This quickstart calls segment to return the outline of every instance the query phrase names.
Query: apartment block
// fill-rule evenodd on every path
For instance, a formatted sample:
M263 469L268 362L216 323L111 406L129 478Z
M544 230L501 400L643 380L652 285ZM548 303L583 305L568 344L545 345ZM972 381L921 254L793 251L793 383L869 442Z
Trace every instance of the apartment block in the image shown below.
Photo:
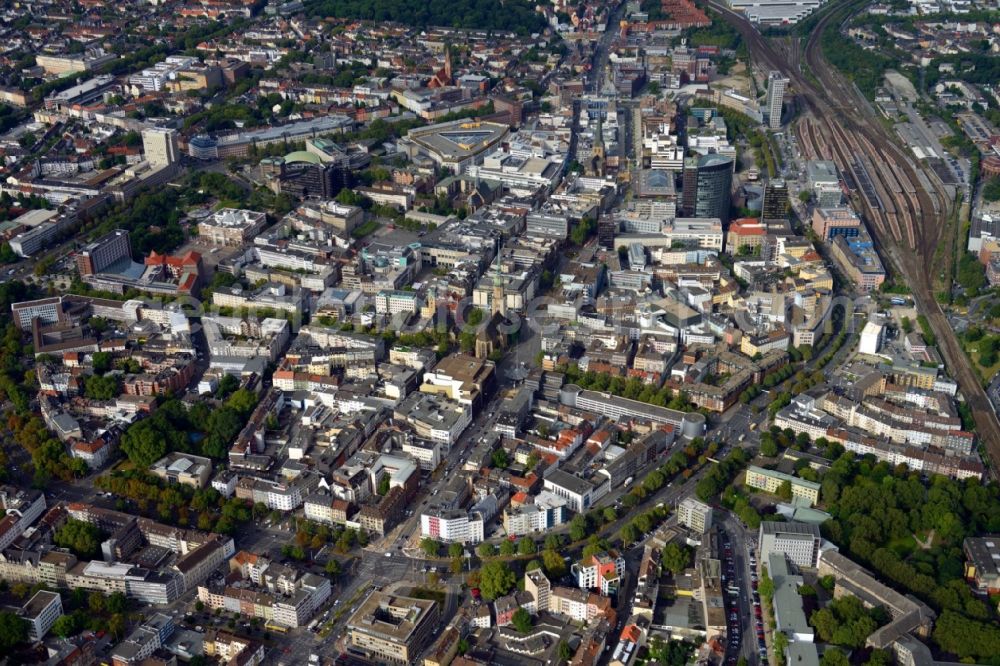
M746 484L750 487L770 493L776 494L783 483L788 482L791 486L792 498L809 506L815 505L819 501L820 484L802 479L795 476L772 470L768 470L755 466L749 466L746 473Z
M588 559L572 565L572 573L577 579L578 587L582 589L596 589L606 596L612 594L616 591L624 572L625 562L624 558L617 554L605 553L591 555Z
M799 567L816 568L820 551L821 539L819 527L813 524L797 523L781 523L769 521L762 521L759 530L759 548L761 562L766 561L772 552L782 554Z

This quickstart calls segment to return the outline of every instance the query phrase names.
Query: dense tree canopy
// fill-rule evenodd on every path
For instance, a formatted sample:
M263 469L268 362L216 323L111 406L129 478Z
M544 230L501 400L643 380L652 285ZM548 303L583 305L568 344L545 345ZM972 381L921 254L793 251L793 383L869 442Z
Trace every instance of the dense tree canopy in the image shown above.
M132 462L141 467L147 467L170 451L190 451L214 458L224 459L233 440L240 431L256 405L257 395L246 389L237 389L221 406L214 409L205 403L199 403L187 410L179 400L173 399L167 400L149 417L132 424L122 437L121 448ZM197 435L191 439L190 434Z
M307 4L312 15L372 20L378 22L392 21L420 27L431 26L477 29L515 31L521 33L539 32L545 27L543 15L534 11L534 5L524 0L508 0L502 4L480 0L463 0L457 1L433 0L423 3L406 2L402 0L317 0Z
M53 542L60 547L67 548L82 559L91 559L97 555L100 549L100 531L95 525L74 519L70 519L54 533Z
M4 611L0 613L0 651L5 653L12 649L14 646L27 640L28 636L28 625L26 621L15 613L8 611Z
M863 646L867 638L879 625L884 612L868 611L857 597L845 596L833 600L822 609L815 611L810 618L810 622L814 627L820 640L838 645L854 648Z
M962 481L936 476L927 481L903 466L893 467L867 459L856 461L848 454L836 460L822 478L822 495L833 518L823 525L824 534L849 556L869 567L889 584L922 598L949 620L933 636L943 649L964 656L974 655L987 656L1000 655L994 635L984 622L993 618L989 607L973 596L963 577L962 541L968 536L1000 532L1000 487L994 482L986 484L974 479Z
M992 664L1000 663L1000 631L995 622L981 622L969 619L955 612L945 611L937 620L933 636L935 641L945 650L956 655L962 659L988 660Z

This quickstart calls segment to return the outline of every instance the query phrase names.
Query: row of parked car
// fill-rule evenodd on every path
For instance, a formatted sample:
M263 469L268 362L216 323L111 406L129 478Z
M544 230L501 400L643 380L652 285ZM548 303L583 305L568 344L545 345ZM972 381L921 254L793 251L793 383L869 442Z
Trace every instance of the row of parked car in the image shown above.
M761 666L767 666L768 662L763 620L762 612L758 590L759 581L756 571L756 562L754 549L750 547L749 552L749 562L751 570L752 602L755 627L758 643L760 662Z

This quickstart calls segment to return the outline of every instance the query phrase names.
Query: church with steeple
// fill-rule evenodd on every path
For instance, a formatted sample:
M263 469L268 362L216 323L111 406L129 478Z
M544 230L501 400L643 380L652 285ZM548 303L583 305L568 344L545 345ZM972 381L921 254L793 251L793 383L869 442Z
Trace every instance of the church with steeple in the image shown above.
M495 260L495 270L493 280L493 288L490 300L491 315L485 326L476 334L475 357L482 359L488 358L498 352L507 349L510 343L509 334L504 331L505 327L509 331L508 324L506 298L501 266L500 240L498 238Z
M428 85L429 88L440 88L453 86L454 82L452 74L452 67L451 50L450 45L445 47L445 62L444 67L433 75Z
M597 124L593 142L591 158L587 167L587 175L594 177L601 178L605 177L605 165L606 161L605 146L603 134L603 116L598 115Z

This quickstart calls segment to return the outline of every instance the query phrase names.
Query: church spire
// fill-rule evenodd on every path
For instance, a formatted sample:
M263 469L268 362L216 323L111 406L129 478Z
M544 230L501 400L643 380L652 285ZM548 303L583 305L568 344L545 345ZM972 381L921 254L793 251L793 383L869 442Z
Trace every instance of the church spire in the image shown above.
M496 241L496 251L495 260L496 266L493 280L492 309L495 314L499 313L502 317L506 317L506 306L503 282L500 263L501 259L501 239L498 237Z

